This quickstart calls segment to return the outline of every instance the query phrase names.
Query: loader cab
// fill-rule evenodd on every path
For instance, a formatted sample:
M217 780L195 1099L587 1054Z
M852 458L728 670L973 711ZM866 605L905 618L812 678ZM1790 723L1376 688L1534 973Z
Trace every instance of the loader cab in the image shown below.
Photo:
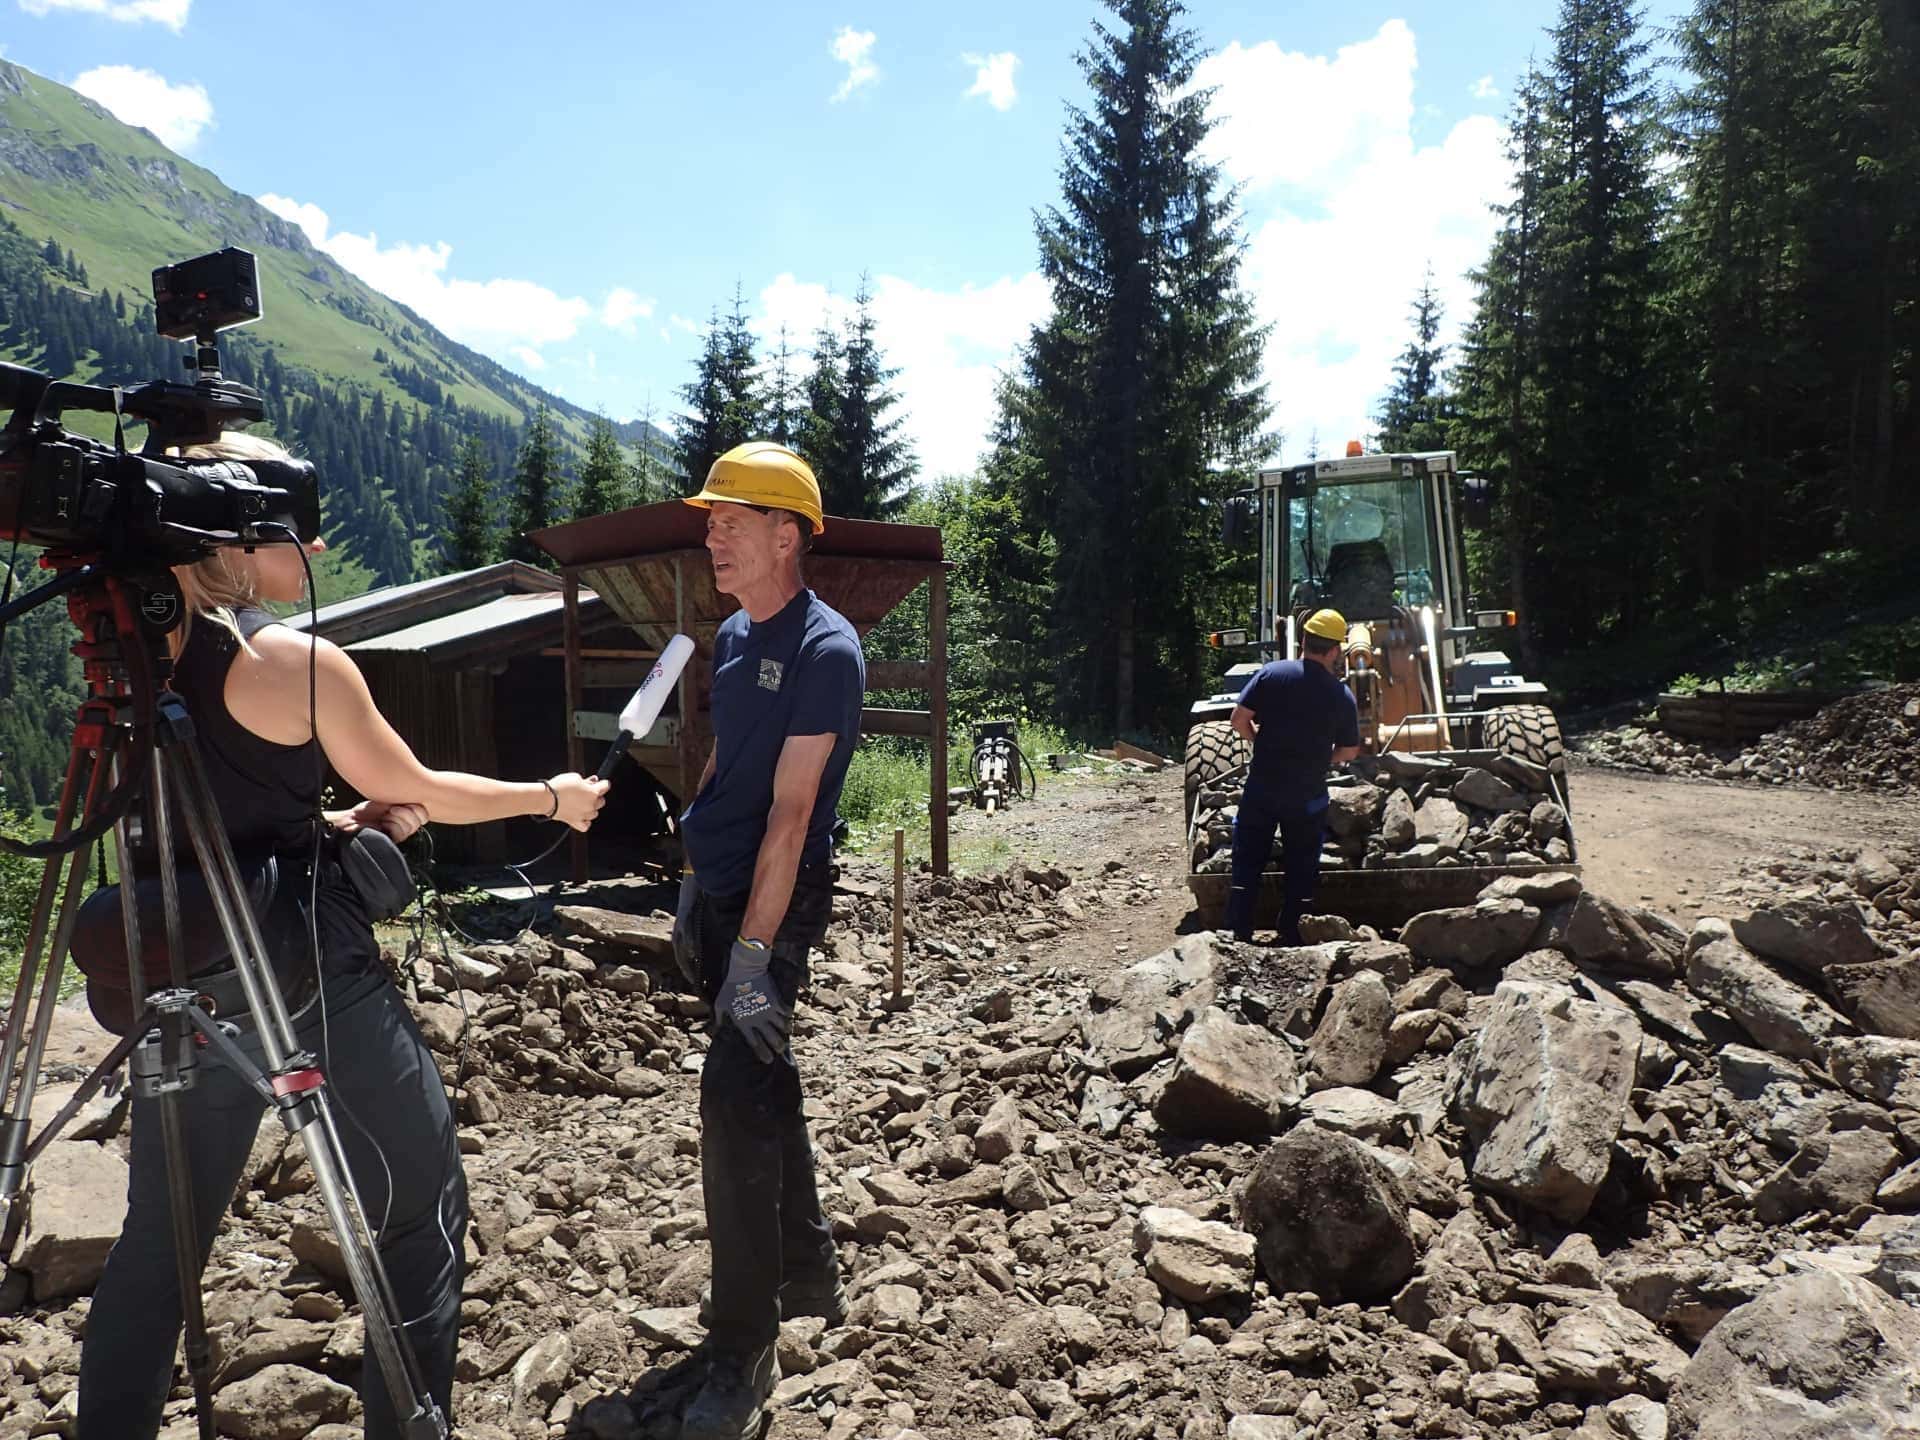
M1456 512L1454 457L1449 451L1429 454L1371 455L1316 461L1261 473L1261 638L1273 643L1273 654L1298 655L1298 621L1322 606L1336 609L1351 622L1382 625L1430 612L1438 632L1467 625L1463 555Z

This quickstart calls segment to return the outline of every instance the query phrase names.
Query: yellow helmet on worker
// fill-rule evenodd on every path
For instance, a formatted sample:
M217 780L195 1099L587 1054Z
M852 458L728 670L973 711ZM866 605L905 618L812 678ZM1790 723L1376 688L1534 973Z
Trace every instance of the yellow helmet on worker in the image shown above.
M742 504L765 509L784 509L804 516L817 536L825 530L820 488L808 463L790 448L767 440L737 445L720 456L709 469L703 489L683 503L709 510L714 502Z
M1324 608L1309 616L1304 625L1305 633L1324 640L1342 642L1347 638L1348 625L1341 613L1329 608Z

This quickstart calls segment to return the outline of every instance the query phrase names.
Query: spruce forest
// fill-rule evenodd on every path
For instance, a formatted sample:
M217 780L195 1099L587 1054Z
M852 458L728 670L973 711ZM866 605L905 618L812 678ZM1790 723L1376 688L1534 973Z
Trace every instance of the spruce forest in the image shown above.
M1909 0L1701 0L1670 34L1651 33L1628 0L1562 0L1507 121L1512 185L1458 345L1446 346L1432 282L1409 299L1405 351L1381 384L1375 447L1449 450L1493 484L1493 509L1469 542L1476 592L1520 612L1523 658L1578 702L1663 683L1767 614L1910 620L1920 497L1920 13ZM321 467L333 561L326 598L507 558L541 562L523 536L544 525L682 493L725 448L753 437L790 443L815 465L830 514L941 524L952 561L955 715L1018 707L1093 736L1175 737L1215 667L1200 637L1248 613L1253 560L1221 542L1221 505L1277 450L1290 402L1262 381L1263 329L1240 274L1244 242L1233 187L1203 159L1209 97L1190 83L1204 50L1176 0L1107 0L1078 58L1086 93L1065 119L1057 198L1033 214L1034 243L1053 306L1001 373L996 420L971 475L922 475L864 281L844 319L808 336L759 336L740 290L714 310L693 371L660 429L592 420L581 445L540 405L514 419L457 404L424 369L396 368L406 398L317 377L242 332L224 349L229 374L262 390L274 432ZM175 371L178 348L153 336L150 310L124 290L95 287L61 236L29 234L0 217L0 350L39 369L133 380ZM7 694L0 735L14 801L50 799L76 685L59 626L16 624L5 645ZM915 653L917 613L910 602L874 638L876 655Z

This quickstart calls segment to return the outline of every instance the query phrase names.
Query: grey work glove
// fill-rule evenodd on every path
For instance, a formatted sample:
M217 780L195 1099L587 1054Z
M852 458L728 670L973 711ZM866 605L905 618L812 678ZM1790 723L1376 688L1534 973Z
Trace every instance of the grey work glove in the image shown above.
M672 951L678 968L688 983L698 992L701 987L702 956L699 929L700 890L693 872L687 871L683 876L678 898L672 936Z
M738 938L731 948L726 976L715 1005L722 1019L732 1021L762 1063L770 1063L786 1052L792 1009L781 999L768 971L770 952L766 946Z

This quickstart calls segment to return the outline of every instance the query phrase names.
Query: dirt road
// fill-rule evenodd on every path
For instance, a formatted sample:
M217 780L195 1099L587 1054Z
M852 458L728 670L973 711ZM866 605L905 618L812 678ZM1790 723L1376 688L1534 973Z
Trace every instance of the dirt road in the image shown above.
M1570 785L1580 857L1588 885L1613 899L1650 906L1689 926L1716 890L1770 858L1920 838L1920 802L1909 796L1889 797L1662 777L1576 766ZM1083 942L1089 957L1149 954L1195 922L1182 868L1179 833L1180 771L1171 768L1158 774L1121 778L1044 777L1037 798L995 817L967 810L954 821L956 854L1001 864L1012 858L1061 866L1071 873L1130 878L1130 903L1120 914L1097 914Z

